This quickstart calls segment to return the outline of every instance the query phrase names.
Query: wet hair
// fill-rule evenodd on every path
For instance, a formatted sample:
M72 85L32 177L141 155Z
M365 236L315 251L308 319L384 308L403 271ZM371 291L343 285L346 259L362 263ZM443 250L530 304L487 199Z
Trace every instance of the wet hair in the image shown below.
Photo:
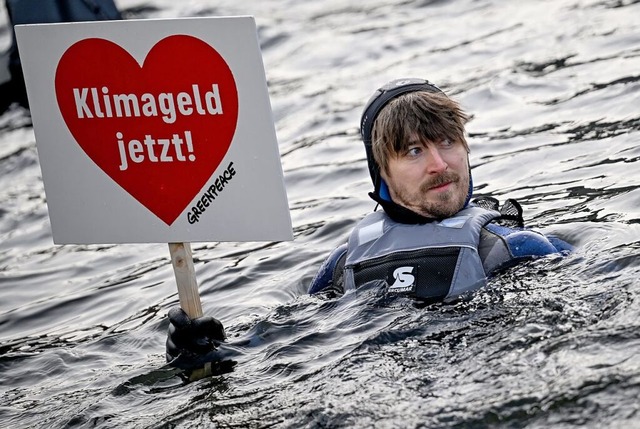
M469 149L465 136L465 125L469 119L468 115L463 112L459 104L441 92L421 91L414 91L399 95L387 103L380 111L374 121L371 133L371 143L374 160L382 171L387 171L389 157L395 156L406 151L413 142L411 138L416 135L422 140L437 142L446 139L452 142L461 142L468 153Z

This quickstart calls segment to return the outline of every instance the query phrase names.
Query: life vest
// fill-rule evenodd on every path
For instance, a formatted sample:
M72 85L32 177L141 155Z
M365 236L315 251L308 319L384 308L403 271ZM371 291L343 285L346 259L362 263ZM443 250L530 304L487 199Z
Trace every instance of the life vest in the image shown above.
M425 224L407 224L395 222L382 211L371 213L358 223L349 238L344 273L344 286L345 292L356 289L366 284L374 282L386 288L387 293L403 294L430 301L446 301L454 297L479 288L486 284L486 276L478 250L481 229L489 222L500 217L500 212L471 205L450 218Z

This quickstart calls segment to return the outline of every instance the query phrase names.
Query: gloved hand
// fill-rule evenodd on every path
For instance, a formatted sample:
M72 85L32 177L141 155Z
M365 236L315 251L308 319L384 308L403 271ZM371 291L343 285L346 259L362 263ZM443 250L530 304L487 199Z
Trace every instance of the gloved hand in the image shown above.
M213 317L205 316L194 319L190 319L180 307L175 307L170 310L168 315L170 322L166 344L166 359L171 366L188 370L200 368L207 362L215 361L214 351L221 342L225 340L225 335L222 323Z

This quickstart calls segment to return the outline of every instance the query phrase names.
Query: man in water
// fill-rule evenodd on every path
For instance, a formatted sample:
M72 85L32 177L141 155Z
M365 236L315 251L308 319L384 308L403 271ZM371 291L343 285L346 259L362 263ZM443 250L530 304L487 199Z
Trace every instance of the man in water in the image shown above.
M481 288L492 273L526 259L570 251L572 247L561 240L523 228L522 209L516 201L508 199L500 209L497 200L490 198L472 199L473 187L465 131L468 118L457 102L446 96L439 88L424 79L402 79L392 81L378 90L366 105L361 121L361 132L374 189L369 195L384 209L369 214L357 224L346 243L333 251L320 268L309 289L310 293L349 293L365 286L426 302L452 301ZM224 339L224 331L219 321L210 317L190 320L180 308L174 308L168 313L171 322L167 344L167 359L172 365L188 368L193 361L198 363Z

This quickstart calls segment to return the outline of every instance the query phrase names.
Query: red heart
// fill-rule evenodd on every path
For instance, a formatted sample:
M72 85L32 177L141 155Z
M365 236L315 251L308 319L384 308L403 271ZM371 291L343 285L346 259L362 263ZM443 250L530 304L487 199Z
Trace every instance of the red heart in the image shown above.
M97 166L132 196L170 226L202 188L220 164L233 139L238 119L238 95L234 78L224 58L211 46L199 39L185 35L173 35L159 41L149 52L142 66L124 49L111 41L95 38L81 40L68 48L61 58L56 71L55 86L58 105L67 126L78 144Z

